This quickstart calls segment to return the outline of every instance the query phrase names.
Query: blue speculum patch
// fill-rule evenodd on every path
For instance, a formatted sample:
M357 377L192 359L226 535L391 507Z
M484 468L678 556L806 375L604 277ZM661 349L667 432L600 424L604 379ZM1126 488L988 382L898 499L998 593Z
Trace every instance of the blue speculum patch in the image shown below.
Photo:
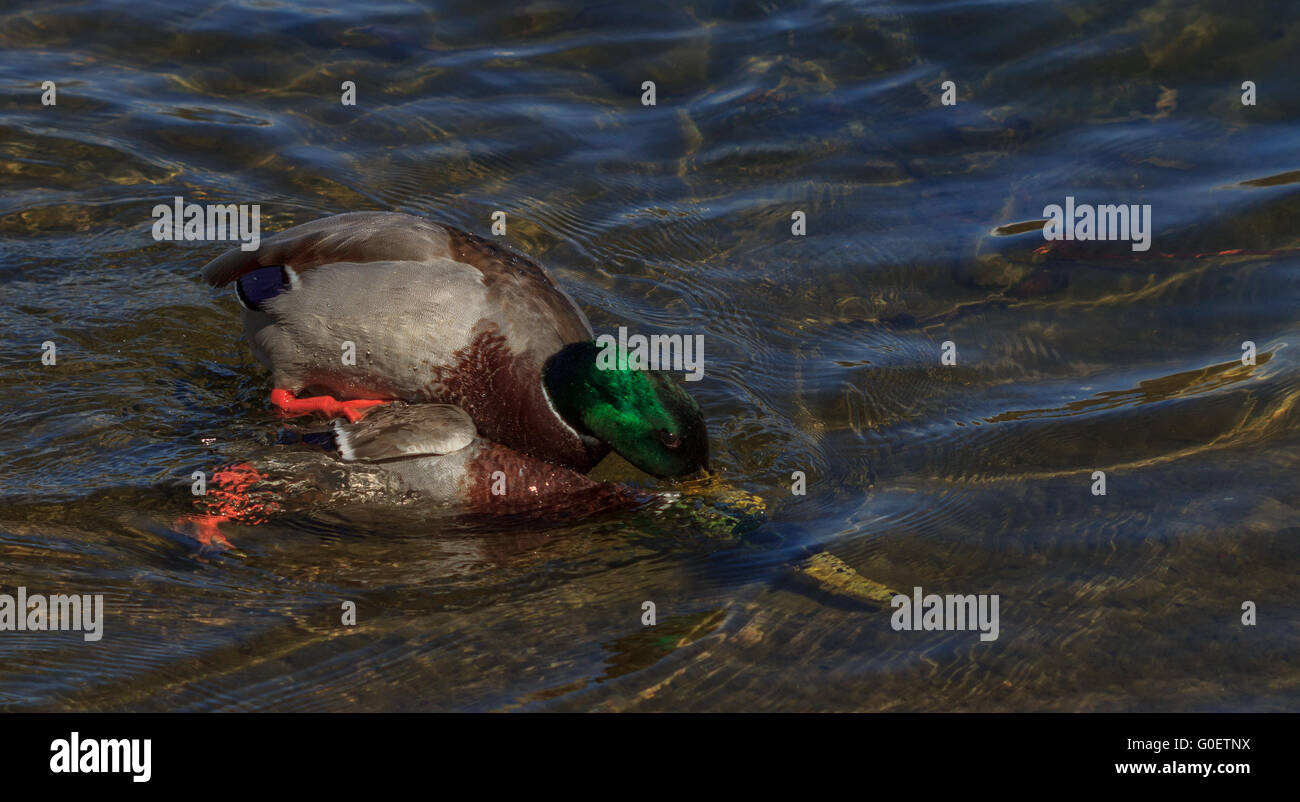
M276 265L249 272L237 280L237 294L242 304L248 309L259 309L262 303L274 297L288 287L288 281L283 266Z

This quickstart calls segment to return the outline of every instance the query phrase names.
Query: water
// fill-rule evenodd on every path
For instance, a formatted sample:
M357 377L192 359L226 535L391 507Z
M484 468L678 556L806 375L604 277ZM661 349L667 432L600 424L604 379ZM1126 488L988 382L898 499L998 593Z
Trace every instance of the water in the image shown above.
M1300 88L1292 78L1300 24L1289 2L699 3L668 11L655 4L311 3L10 3L0 14L0 546L4 591L103 593L105 638L89 645L75 632L0 635L0 709L21 710L1269 710L1297 708L1299 353ZM508 245L548 266L601 330L705 334L707 378L691 387L708 416L715 467L768 504L768 524L743 539L710 539L631 515L557 527L454 528L416 518L312 516L229 530L241 553L203 557L171 523L188 509L188 476L244 454L275 432L267 378L239 340L235 299L203 285L197 271L223 244L152 241L151 208L178 195L195 202L261 203L264 233L351 209L405 210L488 235L494 210L508 213ZM789 567L821 548L889 588L1001 595L1000 639L984 644L971 632L894 632L889 614L812 587ZM1069 194L1082 203L1151 204L1153 247L1136 253L1124 242L1045 244L1033 221ZM342 601L357 603L357 626L339 626ZM357 106L339 104L342 81L357 83ZM657 628L640 625L644 600L657 604ZM57 106L40 105L44 80L57 82ZM807 236L791 236L792 211L806 213ZM657 106L640 105L645 80L656 81ZM942 81L955 82L958 105L941 105ZM807 495L791 494L792 471L807 473ZM1258 625L1241 625L1243 601L1257 604ZM40 364L44 341L57 343L57 366ZM1245 80L1257 83L1257 106L1240 103ZM1241 365L1242 341L1257 344L1256 365ZM957 365L940 365L942 342L955 343ZM1091 494L1093 471L1106 472L1107 495Z

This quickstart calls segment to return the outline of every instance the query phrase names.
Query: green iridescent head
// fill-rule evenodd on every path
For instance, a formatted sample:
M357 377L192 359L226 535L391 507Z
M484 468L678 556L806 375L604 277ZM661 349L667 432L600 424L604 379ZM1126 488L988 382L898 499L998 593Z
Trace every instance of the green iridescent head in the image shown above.
M594 341L570 344L548 360L543 371L543 384L557 411L574 429L603 441L637 468L659 477L683 476L707 467L708 455L707 433L702 412L693 398L673 380L661 372L630 369L602 369L597 360L600 349Z

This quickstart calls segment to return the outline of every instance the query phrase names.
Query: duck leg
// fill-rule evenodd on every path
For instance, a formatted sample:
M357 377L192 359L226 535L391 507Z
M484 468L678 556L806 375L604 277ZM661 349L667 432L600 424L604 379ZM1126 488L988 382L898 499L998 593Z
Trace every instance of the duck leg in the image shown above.
M319 413L328 418L345 417L351 422L360 421L372 407L389 403L383 400L365 399L347 400L341 401L331 396L317 396L305 398L295 398L291 392L284 389L277 388L272 391L270 399L272 404L289 416L296 416Z

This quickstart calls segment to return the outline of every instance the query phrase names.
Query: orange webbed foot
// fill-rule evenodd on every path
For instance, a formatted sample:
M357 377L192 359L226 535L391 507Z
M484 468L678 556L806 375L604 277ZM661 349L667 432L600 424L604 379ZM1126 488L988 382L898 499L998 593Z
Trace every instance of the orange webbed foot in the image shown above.
M351 422L360 421L371 408L389 403L388 401L371 399L339 400L331 396L317 396L305 398L296 398L288 390L277 388L271 392L271 403L285 414L291 416L311 414L320 414L327 418L345 417Z
M233 545L220 530L220 524L231 520L227 515L185 515L173 522L173 528L194 538L198 543L197 555L200 557L235 550Z

